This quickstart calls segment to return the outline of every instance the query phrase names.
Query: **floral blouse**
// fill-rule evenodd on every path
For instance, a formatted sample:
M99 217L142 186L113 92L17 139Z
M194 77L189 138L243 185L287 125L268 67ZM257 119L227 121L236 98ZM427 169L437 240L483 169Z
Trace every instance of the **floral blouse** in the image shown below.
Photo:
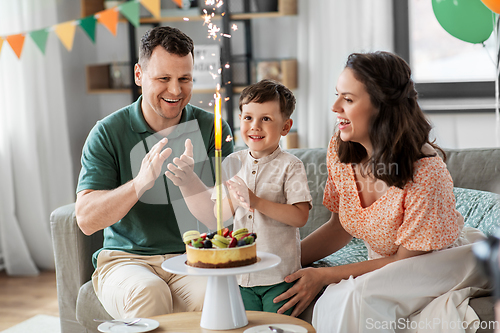
M381 256L389 256L397 252L400 245L409 250L431 251L444 248L452 244L458 237L460 233L460 223L463 219L459 212L455 209L455 198L453 192L453 182L445 164L439 156L423 158L415 162L415 168L413 180L408 182L403 189L393 186L389 187L385 194L368 207L362 207L356 183L353 165L341 163L335 150L335 138L331 139L328 150L327 163L329 173L324 193L323 203L330 211L338 213L340 222L345 230L354 237L364 240L370 249Z

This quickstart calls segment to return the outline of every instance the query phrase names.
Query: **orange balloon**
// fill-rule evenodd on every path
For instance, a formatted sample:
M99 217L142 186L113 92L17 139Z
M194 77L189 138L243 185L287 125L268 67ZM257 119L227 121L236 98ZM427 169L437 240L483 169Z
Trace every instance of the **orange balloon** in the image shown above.
M490 10L498 14L500 14L500 0L481 0Z

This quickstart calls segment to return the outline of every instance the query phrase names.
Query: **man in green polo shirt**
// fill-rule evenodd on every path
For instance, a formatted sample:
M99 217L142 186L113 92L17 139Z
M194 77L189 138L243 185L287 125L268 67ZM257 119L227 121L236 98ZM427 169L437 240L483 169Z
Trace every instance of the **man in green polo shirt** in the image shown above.
M189 212L183 197L189 195L210 196L206 189L214 184L212 160L215 154L214 121L213 114L188 104L192 95L193 77L193 40L177 29L168 27L157 27L148 31L141 39L139 61L134 70L135 83L142 88L142 95L136 102L117 111L98 122L91 131L84 146L81 159L82 165L77 190L76 215L79 227L87 236L104 228L104 246L92 258L96 269L92 277L94 288L99 299L110 315L115 318L148 317L174 312L201 311L207 282L204 278L178 275L166 272L160 267L163 261L186 250L181 238L182 231L203 228ZM188 185L189 193L182 192L173 184L175 172L194 172L201 178ZM225 157L233 151L232 141L223 143L222 152ZM231 135L230 127L223 122L223 138ZM213 207L209 207L208 212L213 214Z

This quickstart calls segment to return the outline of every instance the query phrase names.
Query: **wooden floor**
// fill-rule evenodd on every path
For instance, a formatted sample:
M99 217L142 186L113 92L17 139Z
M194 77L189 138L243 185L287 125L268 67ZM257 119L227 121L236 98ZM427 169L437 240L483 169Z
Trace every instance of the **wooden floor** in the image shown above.
M56 286L56 279L54 271L47 271L41 272L39 276L31 277L10 277L4 271L0 271L0 332L38 314L49 315L59 317Z

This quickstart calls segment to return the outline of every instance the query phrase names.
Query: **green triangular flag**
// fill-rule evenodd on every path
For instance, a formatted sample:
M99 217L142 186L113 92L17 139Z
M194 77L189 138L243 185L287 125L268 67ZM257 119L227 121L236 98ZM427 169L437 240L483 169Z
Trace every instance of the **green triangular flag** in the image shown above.
M95 38L96 22L96 18L92 15L81 19L79 24L80 26L86 33L94 44L95 42Z
M140 9L139 2L133 1L134 0L126 2L126 3L119 6L119 9L122 15L126 17L129 21L130 23L136 27L140 26L139 25L140 18L139 17L140 13Z
M45 54L45 52L46 44L49 32L45 29L41 29L39 30L33 31L29 34L43 54Z

